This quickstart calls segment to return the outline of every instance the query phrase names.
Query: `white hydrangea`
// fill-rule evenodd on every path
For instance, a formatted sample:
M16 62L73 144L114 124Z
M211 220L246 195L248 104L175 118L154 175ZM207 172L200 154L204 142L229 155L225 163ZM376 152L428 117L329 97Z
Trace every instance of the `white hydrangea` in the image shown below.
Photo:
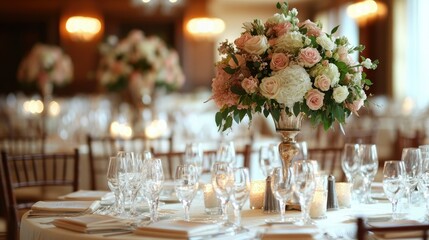
M286 17L282 14L277 13L275 14L271 17L267 19L266 24L274 25L277 24L282 23L286 21Z
M274 52L290 52L295 53L300 49L304 47L303 39L303 35L302 34L298 32L292 31L279 37L273 47L274 47Z
M332 51L336 46L334 42L325 34L322 34L322 35L316 38L316 42L320 45L326 50L328 50Z
M274 76L279 79L280 83L280 88L278 93L275 99L280 103L285 105L287 107L292 108L295 103L304 101L304 97L308 90L312 89L312 85L310 77L304 68L298 65L292 65L280 71Z

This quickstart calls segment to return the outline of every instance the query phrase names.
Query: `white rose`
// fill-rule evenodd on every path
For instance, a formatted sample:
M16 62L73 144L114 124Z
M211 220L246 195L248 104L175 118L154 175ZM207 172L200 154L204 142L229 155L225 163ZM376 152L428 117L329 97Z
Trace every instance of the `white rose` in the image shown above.
M331 63L330 63L326 66L324 66L320 63L310 69L310 75L315 78L316 77L320 75L324 75L328 77L331 81L331 87L332 87L336 86L339 81L340 77L340 74L338 68L335 64Z
M304 68L298 65L294 65L285 68L285 69L279 71L275 76L280 79L280 88L278 94L275 99L280 103L284 104L291 109L295 103L304 101L304 97L308 90L312 89L312 85L310 77Z
M285 22L286 21L286 17L282 14L277 13L275 14L271 17L267 19L266 24L273 25Z
M334 100L338 103L342 103L347 97L349 93L347 86L339 86L335 88L334 88L333 92L333 96Z
M326 34L322 34L322 35L316 38L316 42L320 45L326 50L330 50L331 51L335 48L335 44L331 39L326 36Z
M279 37L273 47L274 47L274 52L290 52L295 53L304 46L303 40L303 36L300 32L292 31Z
M361 64L363 64L361 65L367 69L370 69L372 66L372 62L370 58L366 58Z
M256 35L258 36L253 36L248 40L244 43L244 50L252 54L262 55L268 48L269 47L267 38L265 36L261 35Z

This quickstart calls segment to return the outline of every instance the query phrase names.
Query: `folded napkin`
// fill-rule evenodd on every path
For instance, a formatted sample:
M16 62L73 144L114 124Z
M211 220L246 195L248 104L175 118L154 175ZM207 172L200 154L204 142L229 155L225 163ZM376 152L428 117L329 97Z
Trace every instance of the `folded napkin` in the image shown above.
M162 221L151 224L152 225L138 227L134 232L135 234L152 237L168 238L181 239L187 239L191 237L195 237L201 235L207 235L219 232L219 225L211 223L193 222L189 222L181 220L176 221Z
M290 225L292 226L284 225L279 225L269 228L264 232L260 236L262 240L271 240L284 239L309 240L316 239L320 233L320 230L315 226L302 226Z
M106 191L100 191L82 190L78 190L80 191L73 192L63 196L59 197L60 199L65 200L73 200L88 201L92 201L101 200L105 198L110 192Z
M53 220L53 224L57 227L74 231L86 233L98 233L107 232L124 231L131 230L131 222L127 220L115 218L115 217L104 215L82 215L84 216L62 218Z
M375 237L378 239L399 239L421 238L423 234L422 230L417 231L411 230L413 231L385 231L381 232L375 231L373 232ZM414 220L397 220L395 221L381 222L377 222L369 223L368 225L372 227L390 227L407 226L412 226L419 225L423 224L419 222Z
M39 201L32 206L30 211L29 216L54 216L65 215L63 216L90 213L94 212L100 205L100 201Z

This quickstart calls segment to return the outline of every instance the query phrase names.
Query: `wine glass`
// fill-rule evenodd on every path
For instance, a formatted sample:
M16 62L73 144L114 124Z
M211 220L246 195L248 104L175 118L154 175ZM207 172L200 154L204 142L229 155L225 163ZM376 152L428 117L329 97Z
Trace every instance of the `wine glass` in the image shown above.
M341 160L341 165L349 183L353 184L354 177L360 168L360 161L358 153L359 153L359 144L351 143L346 143L343 150Z
M292 161L297 160L307 160L308 156L308 149L307 142L305 141L300 141L302 142L297 142L297 145L299 149L298 153L294 157Z
M426 221L428 220L429 216L429 171L424 171L420 176L419 182L418 185L419 191L422 191L426 204Z
M219 147L216 156L216 162L227 162L232 168L235 164L236 160L234 143L231 141L227 142L222 142Z
M376 201L372 199L370 194L371 190L371 185L377 173L378 167L378 158L376 146L375 144L359 144L360 173L363 180L363 195L360 202L367 204L375 203Z
M412 201L411 200L412 190L413 192L416 187L419 179L419 177L422 171L422 161L421 150L418 148L403 148L402 153L401 159L404 163L405 167L406 180L405 178L406 186L406 194L408 201L408 206L411 206Z
M297 224L305 225L309 225L314 224L310 217L309 212L310 206L316 187L316 183L314 170L314 166L312 162L307 160L298 160L293 163L293 186L294 190L298 195L301 208L301 221Z
M429 145L420 145L419 148L421 152L422 160L422 173L429 171Z
M198 188L198 171L197 167L192 164L180 164L176 169L174 182L176 194L179 200L182 204L184 208L184 217L185 221L190 221L190 216L189 211L191 203L195 196L197 192Z
M383 176L383 188L384 192L389 200L392 204L392 219L395 220L399 219L397 211L397 204L399 199L403 196L405 189L404 183L405 177L405 167L404 162L400 161L387 161L384 163Z
M142 190L143 194L147 201L150 208L150 222L154 222L158 221L158 213L157 209L158 209L159 198L163 185L164 181L164 177L162 163L160 159L152 158L149 159L145 159L143 162L144 167L143 172L143 176L142 183L143 181Z
M231 167L228 162L214 162L212 170L212 184L215 191L217 197L221 202L222 214L222 218L224 226L228 225L227 205L230 199L230 195L233 187L233 175Z
M134 152L129 152L119 151L116 158L118 162L117 172L118 178L118 184L120 192L121 202L120 208L121 216L125 218L129 218L130 216L131 204L132 206L131 200L132 190L130 185L132 184L131 178L133 175L133 166L132 161L134 161Z
M115 215L121 213L119 212L121 203L120 202L120 194L118 176L117 174L118 170L118 162L116 157L110 157L109 162L107 173L107 182L109 189L113 192L115 197L115 201L109 213Z
M267 146L261 146L259 150L259 165L262 172L265 178L266 178L270 175L273 168L276 167L281 166L281 164L277 156L277 151L278 153L277 147L273 144L271 144Z
M233 178L233 185L231 190L230 199L234 209L235 223L235 230L238 232L246 229L242 228L241 220L241 211L244 204L249 197L250 191L250 183L249 170L244 167L239 168L234 168L232 172Z
M285 216L286 203L289 200L293 193L293 182L292 169L290 168L277 167L273 169L271 176L271 188L273 193L275 197L279 202L280 208L280 222L286 223L287 222L294 222L294 219L286 219Z
M188 143L185 148L185 164L192 164L196 167L199 177L202 173L203 157L203 151L201 143L198 143L194 142L192 143Z

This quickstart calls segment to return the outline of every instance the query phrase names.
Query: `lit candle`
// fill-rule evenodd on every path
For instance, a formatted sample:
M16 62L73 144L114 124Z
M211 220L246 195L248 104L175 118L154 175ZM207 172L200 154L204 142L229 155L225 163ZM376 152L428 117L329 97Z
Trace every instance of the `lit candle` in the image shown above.
M349 208L351 205L351 184L346 182L337 182L335 185L337 196L338 202L338 206L341 208Z
M205 212L208 214L215 214L219 213L220 208L219 207L220 203L215 194L212 184L204 184L203 187L204 198Z
M313 218L317 219L324 218L326 217L327 203L327 191L323 190L316 190L314 194L312 202L310 208L310 217Z
M250 208L253 209L262 209L263 205L264 198L265 188L266 183L265 180L255 180L257 181L252 181L251 184L249 199L250 201Z

